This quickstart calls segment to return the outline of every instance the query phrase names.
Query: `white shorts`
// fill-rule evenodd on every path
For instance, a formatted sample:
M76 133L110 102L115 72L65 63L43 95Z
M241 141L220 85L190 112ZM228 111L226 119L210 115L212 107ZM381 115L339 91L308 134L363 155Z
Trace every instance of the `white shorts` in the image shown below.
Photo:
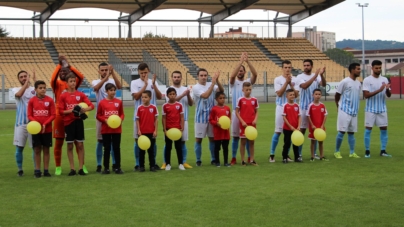
M341 110L338 110L337 129L338 131L345 132L357 132L357 116L355 116L355 117L348 114Z
M101 127L102 123L96 119L96 132L97 140L102 140L101 129Z
M134 121L134 133L133 138L138 139L138 133L136 121Z
M300 115L301 119L301 123L300 128L302 128L307 129L309 125L309 122L307 118L306 111L307 110L302 110L300 114L302 115Z
M240 137L240 130L239 119L237 118L235 110L233 110L231 118L231 129L232 137Z
M365 127L372 127L376 125L378 127L384 127L388 126L388 121L387 112L382 113L378 114L373 113L369 112L365 112Z
M275 121L275 132L278 133L282 133L283 131L284 120L283 119L283 107L278 105L276 106Z
M29 147L32 148L32 135L28 133L27 129L26 128L27 125L22 125L18 126L15 126L14 135L14 140L13 145L20 147L25 147L28 138Z
M182 141L188 141L188 121L184 121L184 128L182 134Z
M205 138L206 136L214 138L213 137L213 126L209 123L196 123L195 121L194 126L195 138Z

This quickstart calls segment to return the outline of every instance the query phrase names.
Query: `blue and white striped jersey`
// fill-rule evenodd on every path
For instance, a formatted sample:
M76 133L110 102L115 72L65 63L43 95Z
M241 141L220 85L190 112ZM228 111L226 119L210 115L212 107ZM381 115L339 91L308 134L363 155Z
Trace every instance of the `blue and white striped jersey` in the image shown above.
M310 76L304 73L297 75L297 83L296 85L299 90L299 96L300 98L299 105L302 110L308 110L308 108L310 104L313 100L313 93L314 89L318 88L321 83L321 77L317 75L317 79L313 81L313 82L308 88L304 89L300 87L300 85L308 81L313 77L316 75L313 72Z
M34 87L28 87L25 91L23 95L20 97L15 97L16 105L17 108L16 113L16 119L15 126L19 126L24 125L29 123L28 115L27 114L27 109L29 100L36 95ZM12 95L15 96L15 94L22 88L20 87L16 87L11 89Z
M277 77L276 77L274 81L274 86L276 98L276 105L281 106L283 106L286 102L287 104L286 92L284 92L282 96L280 97L276 95L276 92L279 91L286 82L286 78L282 75ZM296 77L292 76L292 85L294 86L295 90L298 90L298 87L297 89L296 84L297 80ZM285 91L291 87L288 84Z
M242 90L244 81L245 82L251 82L251 79L249 78L245 80L241 81L236 78L234 83L233 85L229 83L230 84L232 99L232 109L235 110L237 105L238 99L242 97L244 97L243 91Z
M142 89L144 85L144 83L141 79L137 79L132 81L131 82L131 92L132 94L136 93ZM148 79L148 84L146 88L146 90L150 90L152 94L151 101L150 99L150 104L157 106L156 100L156 96L155 92L154 87L152 84L152 80L150 79ZM134 108L135 108L134 112L134 116L133 120L136 120L136 115L137 107L141 105L142 104L142 100L140 97L138 100L134 100ZM157 80L155 83L155 86L158 86Z
M180 101L183 107L184 117L184 121L188 121L188 115L189 109L188 100L187 96L184 96ZM174 86L170 86L176 90L177 96L181 95L189 88L182 86L181 86L178 88ZM166 103L169 100L167 96L165 96L166 98Z
M358 80L353 80L349 77L348 77L344 79L343 79L338 86L337 91L337 93L341 94L341 98L339 102L339 110L341 110L350 115L355 117L358 113L359 105L360 98L361 84Z
M365 111L377 114L386 112L387 110L386 106L385 97L386 89L383 90L383 91L367 99L366 100L366 104ZM375 76L369 75L371 76L366 77L363 82L363 89L361 90L366 91L373 92L379 89L382 85L389 84L388 79L380 75L378 78L373 77Z
M198 123L209 123L209 118L210 112L215 103L215 99L214 99L218 86L216 85L215 84L212 92L210 96L206 99L200 97L203 93L207 91L211 85L211 82L206 82L206 85L197 84L192 88L193 90L193 98L196 105L195 116L195 122Z

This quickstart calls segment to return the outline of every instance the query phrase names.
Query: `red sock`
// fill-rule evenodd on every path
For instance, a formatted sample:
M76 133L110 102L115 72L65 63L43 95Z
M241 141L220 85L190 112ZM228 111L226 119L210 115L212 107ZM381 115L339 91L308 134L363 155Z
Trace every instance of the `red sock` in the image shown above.
M60 167L61 165L61 160L62 148L64 141L63 139L56 139L55 141L54 152L54 156L56 167Z

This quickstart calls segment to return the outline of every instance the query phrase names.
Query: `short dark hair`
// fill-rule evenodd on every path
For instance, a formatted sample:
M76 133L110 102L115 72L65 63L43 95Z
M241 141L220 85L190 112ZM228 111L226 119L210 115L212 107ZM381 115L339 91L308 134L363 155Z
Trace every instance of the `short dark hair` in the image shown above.
M171 75L171 78L175 72L176 73L177 73L181 75L182 77L182 73L180 71L176 70L177 71L173 71Z
M359 63L351 63L348 68L350 73L351 71L352 73L352 69L353 71L357 66L361 66L360 65Z
M216 100L218 98L222 95L226 97L225 93L223 92L216 92L215 97Z
M34 84L35 89L36 89L40 86L38 85L45 85L46 88L46 83L42 80L37 80Z
M197 74L198 77L199 75L199 73L203 71L207 73L209 72L205 69L203 68L199 68L201 69L198 69Z
M288 89L285 91L286 93L287 94L295 91L292 89Z
M312 67L313 65L313 61L310 59L305 59L303 62L303 63L308 62L309 62Z
M322 93L321 89L317 88L313 90L313 95L316 91L320 91L318 92Z
M242 67L245 72L246 70L244 65L243 65L239 66Z
M244 82L243 85L243 87L249 87L253 85L249 82Z
M22 73L27 73L28 75L27 71L23 70L22 70L18 72L17 77L18 78L20 77L18 76Z
M283 60L285 61L282 61L282 67L286 64L291 64L291 61L287 60Z
M107 83L105 86L105 90L107 91L112 89L113 87L115 91L116 89L117 91L117 88L115 84L111 83Z
M141 93L143 94L147 94L151 99L152 94L150 90L146 90Z
M108 66L108 63L104 62L103 62L99 64L98 68L100 68L102 66Z
M145 70L146 68L150 70L148 65L145 63L140 63L138 66L138 70Z
M72 72L70 72L66 75L65 79L66 83L70 78L75 78L76 80L76 75Z
M166 95L167 95L172 92L176 92L174 93L177 94L176 90L172 87L169 87L166 91Z
M375 60L373 61L372 61L371 65L373 66L371 67L378 65L380 65L381 67L382 63L380 60Z

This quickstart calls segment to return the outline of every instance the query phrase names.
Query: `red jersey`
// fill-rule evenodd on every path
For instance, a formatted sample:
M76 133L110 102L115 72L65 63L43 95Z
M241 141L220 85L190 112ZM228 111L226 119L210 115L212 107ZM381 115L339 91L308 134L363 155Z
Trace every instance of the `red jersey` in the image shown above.
M35 96L29 100L28 105L28 119L31 121L36 121L40 123L42 125L40 126L45 125L45 129L44 133L51 133L52 131L52 122L55 118L56 114L55 105L53 99L48 96L45 95L44 98L39 98Z
M148 105L150 106L144 106L143 104L138 106L136 114L136 120L140 121L139 122L139 126L141 134L153 134L156 129L155 120L158 115L158 110L156 106L152 104Z
M183 108L181 103L177 102L173 103L167 103L163 104L162 109L162 115L165 115L166 117L166 130L173 128L181 129L181 114L183 114Z
M113 100L104 99L99 102L96 116L97 120L101 122L102 123L101 128L101 134L117 134L122 133L122 129L121 125L117 128L114 129L109 127L107 123L105 121L112 115L118 115L122 120L123 122L124 118L124 113L123 108L122 101L116 98L112 99Z
M74 106L78 105L79 103L84 102L89 106L87 107L93 107L94 109L94 106L90 101L85 94L77 90L71 93L69 92L63 92L59 98L59 103L58 107L61 114L66 110L70 110L74 108ZM63 115L64 125L65 126L69 125L71 123L75 120L81 118L79 117L75 117L73 113Z
M317 103L317 105L312 102L308 107L308 109L306 115L308 117L309 117L316 128L320 128L322 125L324 121L326 115L328 114L324 104L320 102L318 105ZM312 129L311 124L309 124L309 129Z
M298 104L296 103L291 104L287 103L286 102L283 106L283 114L281 115L285 116L289 123L289 124L295 128L298 128L299 123L300 109ZM291 130L288 125L287 125L285 121L282 129Z
M218 126L217 125L217 121L218 123L220 117L222 116L226 116L230 118L231 120L231 112L229 107L227 106L216 106L218 105L212 107L209 118L210 125L211 123L213 127L214 140L230 140L230 136L229 129L225 130Z
M243 119L246 124L252 124L253 120L254 121L256 114L256 109L260 108L259 107L258 100L254 97L247 98L245 97L240 97L237 102L237 104L236 108L240 109L239 110L240 117Z
M63 92L63 91L67 90L68 87L67 82L59 79L58 76L60 69L62 68L60 64L58 64L55 69L51 77L50 83L54 94L55 94L56 110L56 114L58 115L62 115L64 114L59 114L59 108L58 106L60 97ZM84 78L84 75L77 70L77 69L72 66L70 66L70 70L74 73L76 74L78 80L76 82L76 90L80 86Z

